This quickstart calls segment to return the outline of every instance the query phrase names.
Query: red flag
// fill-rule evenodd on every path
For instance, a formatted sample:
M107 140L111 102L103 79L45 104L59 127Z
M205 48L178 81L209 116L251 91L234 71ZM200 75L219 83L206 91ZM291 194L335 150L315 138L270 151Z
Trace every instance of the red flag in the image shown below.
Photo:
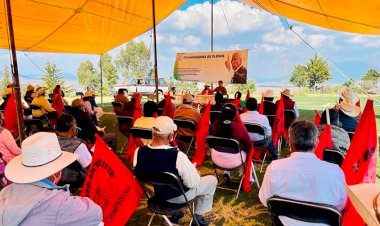
M196 165L197 167L202 165L203 164L206 153L206 137L207 137L209 133L210 113L210 102L209 102L206 107L203 113L203 115L199 123L196 134L196 150L192 162L197 164Z
M247 91L245 100L248 100L246 99L250 98L250 90L248 89Z
M52 108L54 108L59 116L61 115L64 109L64 105L61 91L61 89L59 88L54 91L57 93L53 93L52 102Z
M284 134L284 108L283 95L281 92L281 97L279 103L273 125L272 131L274 144L276 148L278 145L278 141L282 134Z
M316 126L320 125L320 120L321 118L318 111L315 109L315 116L314 123Z
M314 151L314 153L319 159L323 160L323 155L324 149L331 149L333 148L332 143L332 138L331 125L327 124L325 128L319 137L319 142L317 146Z
M360 98L355 104L356 106L360 108Z
M88 197L100 206L103 212L103 222L107 225L125 225L136 209L143 194L143 192L139 184L132 174L97 134L96 137L95 150L81 193L81 197Z
M13 89L12 88L12 92L5 107L4 114L4 123L3 127L11 131L12 134L15 139L17 139L19 135L18 126L17 114L15 98Z
M243 189L245 192L249 192L252 190L250 182L250 175L252 174L251 170L252 164L252 159L255 152L254 147L252 144L252 148L248 153L247 151L246 164L246 168L244 173L243 184ZM248 133L241 119L239 114L237 112L236 118L237 122L242 125L246 133Z
M259 115L260 114L264 114L264 99L262 94L261 102L258 110Z
M128 140L128 144L126 152L125 159L130 159L132 163L133 161L133 159L134 153L137 147L143 146L143 142L138 138L134 139L134 138L131 133ZM137 97L134 109L132 125L133 125L137 118L141 117L142 116L140 99L138 98Z
M163 116L167 116L171 118L175 117L174 116L174 107L171 100L170 91L169 91L166 97L165 103L162 114Z
M347 185L353 185L361 183L375 183L376 178L377 152L377 135L375 113L374 111L373 100L367 100L367 102L357 127L353 138L342 165L342 169L345 175ZM344 225L364 225L364 221L360 217L351 203L347 203L347 210L344 215L343 219Z

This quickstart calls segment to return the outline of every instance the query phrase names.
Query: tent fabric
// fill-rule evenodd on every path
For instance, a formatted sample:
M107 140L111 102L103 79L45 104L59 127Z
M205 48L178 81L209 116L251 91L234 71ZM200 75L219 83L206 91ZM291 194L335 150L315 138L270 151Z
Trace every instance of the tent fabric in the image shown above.
M39 52L101 54L122 44L144 33L153 27L152 10L152 0L140 0L136 1L116 0L12 0L11 5L16 49L22 51ZM184 3L187 0L155 0L156 24L164 19ZM0 48L9 49L5 4L0 4Z
M380 11L378 10L380 6L380 2L375 0L365 0L361 1L355 0L310 0L306 1L292 0L242 0L242 1L254 6L270 12L279 15L302 22L330 29L354 33L378 35L380 32Z

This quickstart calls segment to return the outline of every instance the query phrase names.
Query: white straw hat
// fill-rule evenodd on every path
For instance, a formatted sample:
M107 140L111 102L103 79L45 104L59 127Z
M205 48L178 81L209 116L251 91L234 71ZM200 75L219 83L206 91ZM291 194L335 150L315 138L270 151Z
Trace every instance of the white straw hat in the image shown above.
M292 97L293 95L290 90L286 88L286 90L285 88L282 92L282 94L288 97Z
M274 91L271 89L267 89L269 90L265 90L267 91L263 93L263 97L268 98L273 98L274 96Z
M360 112L361 112L360 108L353 104L348 102L349 101L342 101L339 105L339 109L346 115L351 117L355 117L359 116Z
M347 100L351 103L354 104L359 101L359 97L348 88L347 88L343 90L339 93L341 99L343 100Z
M15 183L32 183L46 178L61 170L73 162L78 158L78 155L61 150L57 136L53 133L43 132L39 132L25 139L22 143L22 154L11 160L7 165L5 169L5 174L6 178Z

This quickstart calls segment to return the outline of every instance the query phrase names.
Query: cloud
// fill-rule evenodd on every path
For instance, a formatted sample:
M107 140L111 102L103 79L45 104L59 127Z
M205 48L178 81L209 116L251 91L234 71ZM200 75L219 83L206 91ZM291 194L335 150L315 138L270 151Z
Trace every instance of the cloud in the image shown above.
M195 36L190 35L185 37L183 38L185 39L183 39L186 45L195 46L201 44L201 39L199 37L195 37Z
M265 44L255 45L255 47L256 49L261 50L268 52L272 52L277 53L283 52L289 49L287 48L282 46L267 44L263 43Z
M229 36L228 24L232 34L237 34L262 29L266 30L270 29L274 26L281 26L279 21L277 18L266 12L252 7L247 4L235 1L225 0L227 1L220 1L214 4L214 35L218 37L225 36ZM211 6L209 2L205 2L201 4L196 4L187 8L186 10L178 10L173 13L168 20L172 24L173 28L181 30L195 29L199 30L200 29L203 35L209 35L211 26L211 15L210 10Z
M361 45L359 46L369 47L367 48L374 47L380 47L380 41L378 38L378 37L371 36L359 35L349 35L352 37L348 39L347 38L346 42Z

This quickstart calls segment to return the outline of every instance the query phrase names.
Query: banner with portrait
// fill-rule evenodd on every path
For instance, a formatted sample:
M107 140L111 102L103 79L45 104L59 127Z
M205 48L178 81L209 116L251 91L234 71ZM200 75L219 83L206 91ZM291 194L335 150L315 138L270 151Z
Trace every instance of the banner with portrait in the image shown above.
M175 62L173 75L176 80L203 82L217 82L221 79L224 83L243 84L247 84L247 72L248 50L235 50L233 51L225 51L203 52L177 53L176 61Z

